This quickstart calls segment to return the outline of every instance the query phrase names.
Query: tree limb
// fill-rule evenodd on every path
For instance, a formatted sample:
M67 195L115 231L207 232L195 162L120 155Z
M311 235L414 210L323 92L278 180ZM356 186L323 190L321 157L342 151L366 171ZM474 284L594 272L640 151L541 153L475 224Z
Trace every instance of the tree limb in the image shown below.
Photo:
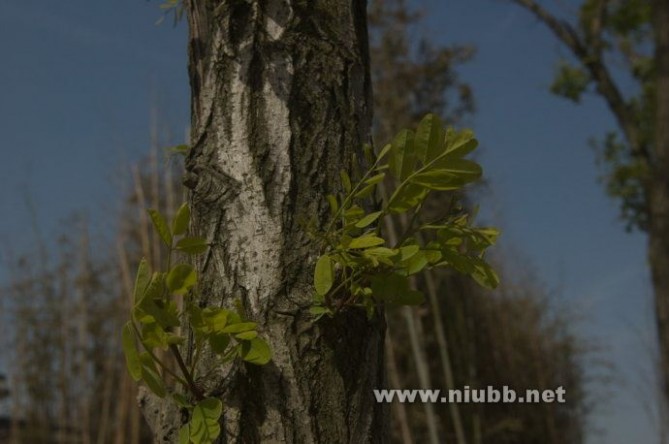
M632 110L626 102L603 60L601 45L596 43L601 37L603 22L606 0L601 1L595 21L591 26L590 32L596 32L598 36L587 45L579 38L578 34L570 24L557 18L533 0L510 0L531 12L555 34L572 52L588 71L596 84L598 93L606 100L625 136L629 144L632 156L641 159L645 164L649 163L649 154L641 139L639 126L635 120ZM593 43L595 47L591 47Z

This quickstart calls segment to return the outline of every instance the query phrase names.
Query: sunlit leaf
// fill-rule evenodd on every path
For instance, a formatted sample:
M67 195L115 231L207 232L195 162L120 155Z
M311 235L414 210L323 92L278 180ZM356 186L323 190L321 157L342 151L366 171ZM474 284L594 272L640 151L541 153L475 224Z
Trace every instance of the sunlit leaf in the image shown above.
M327 195L327 199L330 209L331 216L335 216L336 215L339 208L338 202L336 196L329 194L331 195Z
M244 361L258 365L263 365L271 360L271 351L269 345L261 338L257 337L249 341L242 342L241 356Z
M367 215L358 221L355 225L358 228L364 228L370 225L376 221L383 212L382 211L378 211L378 212L371 213Z
M150 390L156 395L161 398L165 397L167 393L163 382L161 377L154 369L147 366L142 366L142 379Z
M198 403L193 410L189 428L191 441L198 444L209 444L214 442L220 434L221 430L219 422L222 412L222 404L220 400L215 398L206 398Z
M465 130L458 132L452 129L448 129L446 133L446 145L445 155L451 158L456 157L462 157L475 149L478 145L478 141L474 137L472 130Z
M205 252L209 246L205 239L198 237L186 237L178 241L175 247L178 251L181 251L188 254L200 254Z
M352 186L350 178L348 174L345 170L340 170L340 176L342 184L343 187L346 192L346 193L350 193L352 188Z
M190 424L185 424L180 428L179 433L179 444L189 444L191 443L190 436Z
M157 211L153 209L147 209L148 213L156 230L163 241L168 247L172 247L172 235L165 219L164 216Z
M389 160L390 169L394 176L400 180L403 180L413 172L416 160L414 149L414 133L410 130L403 130L393 139L391 153Z
M420 185L410 184L403 187L393 196L388 204L388 210L393 213L403 213L415 207L423 201L429 193L430 190Z
M190 209L187 203L183 203L177 211L172 224L172 232L174 236L178 236L184 234L187 230L190 219Z
M135 303L138 303L141 299L151 278L151 275L147 261L143 258L140 262L137 273L135 283L133 294L133 299Z
M127 368L133 380L138 381L141 379L141 365L135 342L135 333L130 322L127 322L122 329L122 346L125 356Z
M238 322L240 323L235 323L227 325L227 326L219 331L222 333L238 333L253 330L257 327L257 323L253 322Z
M348 244L348 248L353 249L365 248L372 247L384 244L385 240L373 234L365 234L365 235L352 239L350 243Z
M249 330L251 331L246 331L236 334L235 333L235 338L239 339L240 340L250 340L256 338L258 335L257 331L253 330Z
M437 115L433 114L427 114L421 121L416 131L415 142L415 147L416 157L424 163L429 162L438 157L444 150L444 141L445 133L442 127L441 121Z
M195 285L197 280L197 275L193 267L188 264L178 264L171 269L166 278L167 287L171 294L180 295L187 293L189 289Z
M322 296L326 294L332 288L334 277L333 266L331 258L327 255L322 255L317 261L314 273L314 286L316 290L316 293Z

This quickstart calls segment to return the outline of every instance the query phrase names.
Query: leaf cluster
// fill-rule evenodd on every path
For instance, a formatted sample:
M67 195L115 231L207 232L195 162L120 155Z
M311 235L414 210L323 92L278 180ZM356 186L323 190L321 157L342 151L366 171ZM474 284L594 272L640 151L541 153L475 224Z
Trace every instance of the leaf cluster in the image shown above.
M190 411L190 421L181 430L179 435L180 443L204 444L213 442L220 433L219 419L222 411L221 400L206 397L195 383L198 360L206 347L224 364L236 358L257 365L265 365L271 358L271 352L267 343L258 336L256 323L245 320L241 311L210 307L200 308L196 302L197 273L193 265L184 261L172 265L173 254L180 253L186 257L203 254L209 246L204 239L186 235L190 219L190 210L187 204L182 204L170 225L162 214L154 210L147 210L158 236L169 249L166 271L151 271L145 258L140 262L136 276L131 317L122 329L122 344L129 373L135 381L143 381L154 394L162 398L168 395L166 376L170 376L190 393L188 397L175 392L171 396L177 404ZM187 339L179 330L191 332L194 338L194 353L190 362L185 362L178 348ZM180 374L158 356L160 350L171 352ZM194 398L196 402L192 403L189 398Z
M492 228L477 228L469 225L469 216L465 214L451 215L426 223L421 222L421 207L430 193L458 190L481 177L482 171L480 165L464 157L476 148L477 142L471 131L457 131L445 127L436 115L428 114L421 121L416 130L403 130L375 156L370 148L366 148L367 162L372 165L354 184L346 171L341 172L342 194L327 196L331 218L324 233L319 234L323 247L314 270L315 299L311 311L318 318L335 313L347 307L364 307L371 318L378 304L403 305L417 305L424 300L422 293L412 288L411 277L425 270L438 267L451 267L472 277L483 286L493 289L498 283L498 277L484 258L485 250L495 243L499 231ZM398 239L391 239L383 233L383 223L394 217L404 217L411 221ZM387 190L377 211L366 211L367 201L376 194L380 186Z

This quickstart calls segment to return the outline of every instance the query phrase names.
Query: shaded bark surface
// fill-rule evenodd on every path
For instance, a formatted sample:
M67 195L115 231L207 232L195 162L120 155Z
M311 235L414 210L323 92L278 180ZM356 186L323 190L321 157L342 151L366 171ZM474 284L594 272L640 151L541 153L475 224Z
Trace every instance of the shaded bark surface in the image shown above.
M307 226L322 227L328 216L323 196L337 188L339 170L350 166L352 155L368 142L371 122L371 95L367 49L366 4L365 0L191 0L186 2L190 30L189 67L192 95L192 149L186 163L185 185L190 189L194 231L213 245L199 262L201 306L231 306L240 299L248 317L259 323L259 332L272 345L273 361L262 367L240 364L222 368L211 356L203 358L199 383L209 395L220 396L225 404L221 442L238 443L274 442L297 443L373 443L386 441L385 407L375 403L372 388L383 387L383 321L368 321L363 313L352 313L314 324L308 310L312 296L312 269L319 252ZM144 398L145 412L159 442L174 442L182 419L179 412L149 398Z

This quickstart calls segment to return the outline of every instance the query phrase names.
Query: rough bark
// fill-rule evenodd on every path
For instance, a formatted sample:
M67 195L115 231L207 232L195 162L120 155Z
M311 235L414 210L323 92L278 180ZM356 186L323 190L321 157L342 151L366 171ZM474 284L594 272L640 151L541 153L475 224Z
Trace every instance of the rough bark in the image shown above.
M322 226L328 216L323 197L337 187L339 169L349 167L353 154L369 141L371 110L365 0L189 0L185 2L190 30L189 67L192 96L192 150L187 160L185 184L190 188L194 230L213 244L199 265L201 305L230 306L239 298L248 316L260 324L259 332L271 345L274 360L264 367L240 364L224 368L206 357L199 372L208 375L197 382L211 395L220 396L225 405L222 442L239 443L274 442L297 443L374 443L386 441L386 407L376 404L371 389L383 386L383 316L369 322L363 312L353 312L314 324L308 310L312 296L312 270L318 251L307 225ZM159 442L175 442L181 414L145 396L145 411Z
M648 252L655 299L656 317L659 339L659 346L662 381L665 399L669 404L669 24L669 0L655 0L654 6L655 55L656 71L656 95L654 135L654 161L652 167L648 193L649 211Z

